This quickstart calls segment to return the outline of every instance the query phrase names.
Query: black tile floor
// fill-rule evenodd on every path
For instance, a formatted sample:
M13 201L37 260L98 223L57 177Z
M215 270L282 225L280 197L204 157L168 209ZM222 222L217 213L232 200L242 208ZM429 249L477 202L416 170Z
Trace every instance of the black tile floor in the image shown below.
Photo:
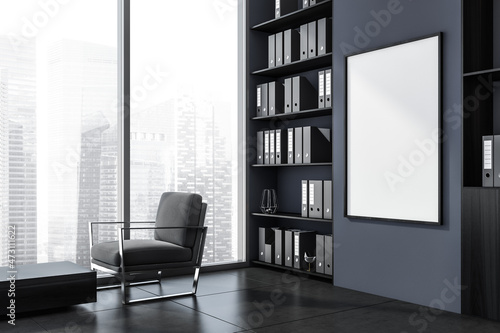
M124 332L180 332L184 333L199 332L275 332L286 333L290 332L387 333L481 332L486 333L500 332L500 323L473 317L438 311L412 304L332 286L329 282L291 274L285 271L276 271L263 268L247 268L234 270L201 274L197 296L180 297L176 299L151 301L122 306L119 289L98 291L97 302L64 308L42 313L34 313L17 318L14 327L4 319L0 322L0 333L18 332L27 333L43 332L66 333L103 332L107 333ZM163 279L161 287L153 284L133 288L132 297L141 297L162 292L189 290L191 281L189 277Z

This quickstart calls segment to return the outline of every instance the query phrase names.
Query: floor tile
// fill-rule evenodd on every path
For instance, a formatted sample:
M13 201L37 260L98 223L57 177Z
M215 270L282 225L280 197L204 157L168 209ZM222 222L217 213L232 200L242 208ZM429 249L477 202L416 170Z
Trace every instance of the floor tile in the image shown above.
M473 317L465 316L447 312L440 312L434 309L398 301L394 301L367 307L290 322L283 324L265 327L253 330L253 332L259 333L282 332L293 333L313 331L317 333L324 332L347 333L355 332L360 333L441 333L445 332L462 333L496 333L500 332L500 323L493 322Z
M215 332L234 332L241 329L220 320L191 310L187 310L185 307L169 301L161 301L162 307L145 306L146 302L139 305L127 305L120 309L105 310L91 313L77 314L76 313L63 315L55 314L36 319L39 325L43 327L49 332L59 333L62 332L100 333L119 332L146 332L150 333L159 332Z
M239 290L260 287L268 285L268 283L263 282L252 279L243 278L232 274L217 272L201 274L200 275L197 292L197 296L201 296ZM162 279L161 289L159 284L151 284L139 286L141 289L158 295L177 293L191 291L193 280L193 275L188 276L165 278Z
M372 295L350 291L346 289L335 287L328 283L305 279L301 280L298 276L290 275L285 277L284 284L207 296L177 299L174 301L196 310L221 319L247 329L251 329L320 315L385 302L389 299Z
M36 323L36 322L29 318L24 318L16 318L14 322L16 324L12 325L7 322L11 319L5 320L3 317L0 323L0 332L5 333L43 333L47 332L45 329Z

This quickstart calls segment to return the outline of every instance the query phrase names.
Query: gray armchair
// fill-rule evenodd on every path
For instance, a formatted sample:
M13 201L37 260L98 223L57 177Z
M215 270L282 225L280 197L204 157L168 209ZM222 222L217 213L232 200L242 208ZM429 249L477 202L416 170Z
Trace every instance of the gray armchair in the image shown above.
M155 299L196 294L207 228L204 224L207 204L202 202L201 196L197 194L167 192L162 194L159 204L156 221L146 222L129 222L131 227L125 227L123 222L93 222L89 223L91 254L91 269L109 273L117 277L120 281L123 304ZM161 272L171 269L194 267L194 276L192 290L187 292L131 300L127 296L127 286L153 282L134 282L135 277L140 274L153 273L158 274L154 282L161 282ZM94 244L94 226L100 224L115 224L120 223L118 241L105 242ZM154 229L154 239L125 239L126 231ZM145 226L148 222L151 226Z

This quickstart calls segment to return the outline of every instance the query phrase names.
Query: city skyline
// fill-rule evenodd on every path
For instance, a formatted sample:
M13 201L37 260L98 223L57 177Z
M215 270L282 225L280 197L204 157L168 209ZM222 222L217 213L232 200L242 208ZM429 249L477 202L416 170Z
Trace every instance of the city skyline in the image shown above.
M31 197L36 205L37 198L48 198L47 216L39 216L45 223L37 225L37 208L34 209L34 226L26 244L26 251L36 255L27 258L18 257L18 264L68 260L83 266L89 266L88 221L116 221L118 214L117 164L118 152L117 110L111 106L116 105L117 81L116 48L92 43L64 39L56 42L48 50L48 106L45 113L47 128L40 133L47 133L47 141L37 148L43 152L38 163L46 163L46 173L37 177L47 177L47 187L42 186ZM177 96L152 107L132 110L131 133L131 220L154 220L160 194L165 191L186 191L200 193L208 204L206 223L209 227L204 262L234 261L239 258L232 237L238 224L232 212L236 205L233 193L233 160L230 133L223 128L231 105L189 97L190 87L182 86L177 92ZM0 119L13 117L4 110L12 107L8 100L8 85L4 69L0 74ZM4 154L6 140L3 128L0 137L0 172L9 177ZM98 241L116 240L116 226L100 227ZM3 195L0 204L0 216L5 226L8 203ZM10 133L22 134L19 127L10 126ZM44 232L48 235L47 242L36 238ZM36 164L31 167L36 187ZM35 134L28 146L36 145ZM0 182L0 189L5 190L5 182ZM31 113L35 114L35 97ZM34 115L30 120L36 124ZM7 257L1 252L3 260Z

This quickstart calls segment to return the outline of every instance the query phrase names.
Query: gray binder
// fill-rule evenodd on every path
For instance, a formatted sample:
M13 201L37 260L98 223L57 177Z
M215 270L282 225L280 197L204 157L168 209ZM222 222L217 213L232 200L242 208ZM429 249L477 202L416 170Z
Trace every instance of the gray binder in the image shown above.
M316 272L324 274L325 272L325 261L324 263L325 257L325 253L324 249L325 245L325 237L326 236L317 234L316 237L316 252L315 250L316 256Z
M318 108L324 108L325 106L325 71L319 71L318 74Z
M268 85L269 84L265 83L261 85L261 107L262 111L261 112L261 116L268 116Z
M494 155L495 141L493 136L483 136L483 155L482 153L483 160L483 164L482 187L494 187L494 164L495 160L494 159Z
M275 34L268 36L268 67L270 68L275 67Z
M325 258L325 274L329 275L333 275L333 236L331 235L325 235L325 244L324 248Z
M301 188L302 194L301 198L302 202L301 207L301 216L303 217L307 217L309 216L308 203L309 195L308 197L309 189L308 184L308 180L302 180L301 183Z
M303 162L303 157L302 152L303 154L302 146L303 142L302 137L303 139L302 127L296 127L298 128L294 128L294 142L295 140L294 149L295 156L294 159L294 163L297 164L302 164Z
M323 218L326 219L331 219L333 218L333 214L332 210L333 208L332 195L332 181L330 180L324 180L323 183Z
M266 236L265 232L265 228L261 227L259 227L259 261L265 262L265 238Z
M297 76L292 78L292 111L297 112L317 108L317 93L311 84L305 77L301 76Z
M300 26L300 60L304 60L308 58L308 24L304 24Z
M331 52L332 34L332 22L331 18L323 18L317 21L317 55L323 55Z
M314 218L323 219L323 180L309 180L309 217Z
M264 164L270 164L270 132L271 131L268 130L264 131Z
M294 231L294 239L293 243L294 249L294 268L304 270L309 270L309 263L305 262L304 257L304 253L308 256L314 256L316 245L316 239L314 231L306 231L301 230L297 231ZM312 272L314 269L314 263L313 262L310 267Z
M317 56L317 36L316 29L317 25L316 21L314 21L308 23L308 58L312 58Z
M258 131L257 134L257 144L256 148L257 160L257 164L264 164L264 132L262 131Z
M274 115L283 113L284 92L284 88L282 84L278 82L268 82L268 115Z
M279 66L284 64L283 51L284 46L283 43L283 32L280 32L275 34L275 62L276 66Z
M284 80L284 112L287 113L291 113L293 109L292 100L292 78L288 78Z
M284 32L284 64L288 64L296 61L300 59L300 34L297 30L293 29L289 29Z
M305 8L309 7L309 0L302 0L302 8Z
M331 162L332 158L332 147L330 137L330 129L324 128L319 129L319 128L312 126L304 126L303 129L303 163L312 163Z
M275 164L275 130L270 130L269 133L269 153L270 151L269 158L269 164Z
M256 89L257 91L257 106L256 115L257 117L261 117L262 115L262 85L257 85Z
M332 96L331 73L331 69L327 69L329 70L325 70L325 107L332 107Z
M288 128L287 131L287 147L288 145L287 154L287 163L290 164L294 164L295 158L294 160L295 154L295 145L294 132L294 128Z
M275 164L286 164L287 162L287 150L286 129L279 129L275 130L275 144L276 148L275 153Z

